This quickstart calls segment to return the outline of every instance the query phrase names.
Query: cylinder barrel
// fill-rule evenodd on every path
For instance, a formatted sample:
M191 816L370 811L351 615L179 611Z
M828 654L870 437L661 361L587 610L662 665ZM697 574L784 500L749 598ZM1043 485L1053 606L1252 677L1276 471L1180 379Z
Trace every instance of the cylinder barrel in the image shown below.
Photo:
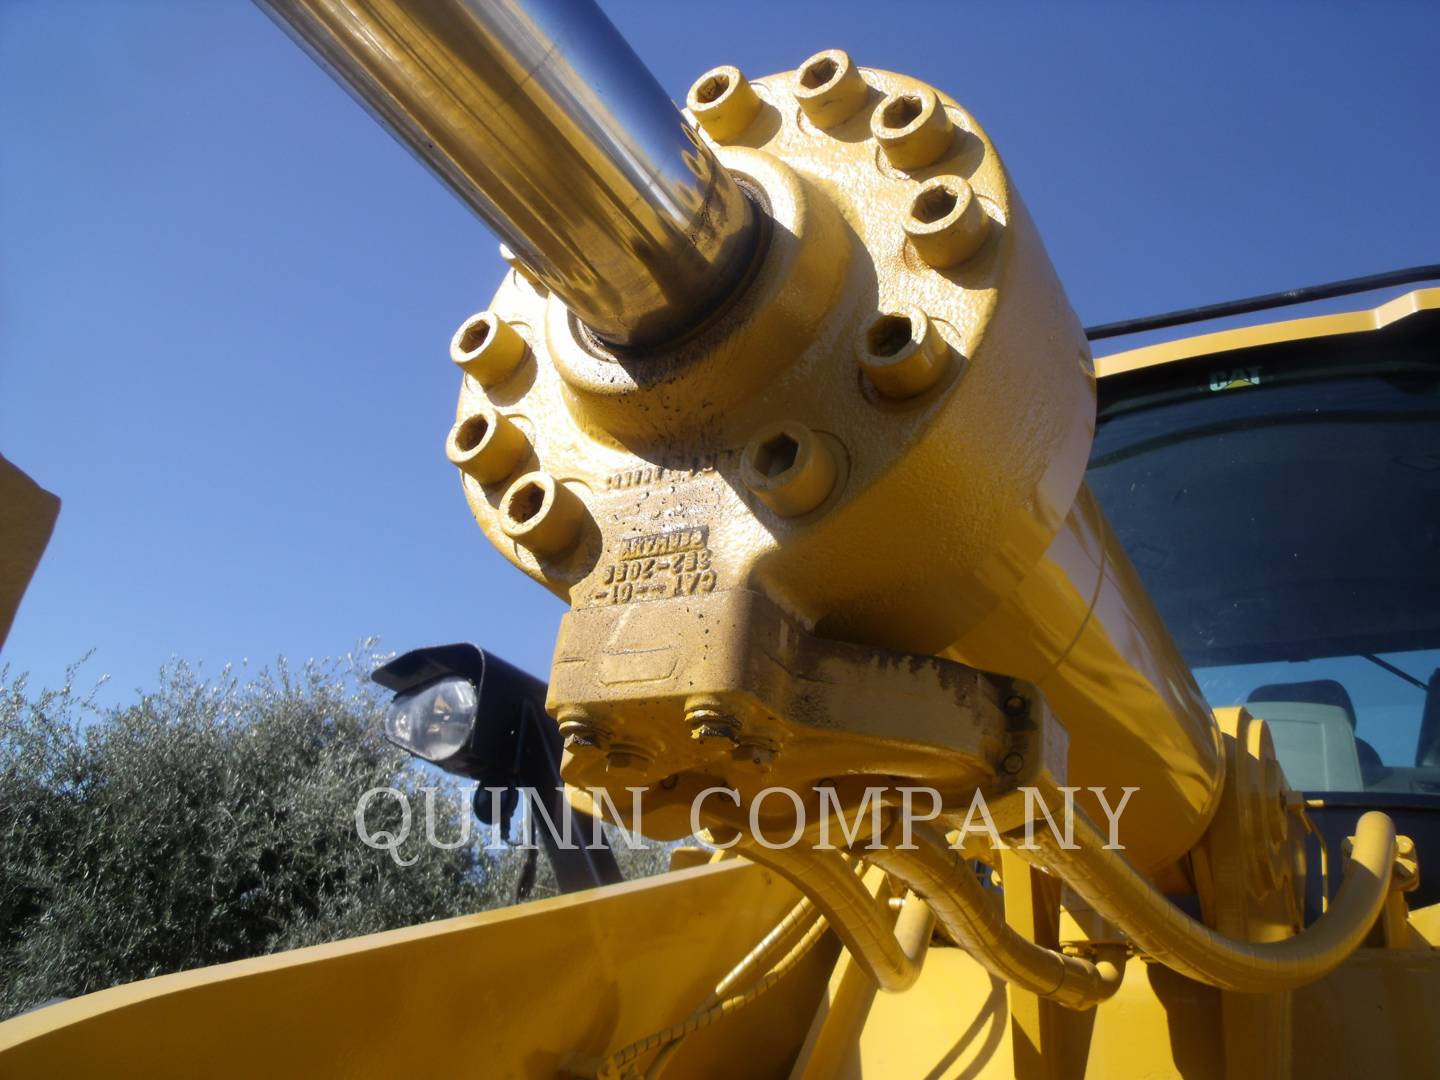
M1127 787L1135 788L1120 825L1119 838L1130 860L1145 871L1161 871L1199 842L1217 809L1224 780L1224 752L1220 730L1194 678L1088 487L1084 485L1046 554L1006 600L946 651L948 655L984 669L1018 675L1036 683L1069 734L1067 783L1081 789L1076 799L1095 820L1106 820L1092 788L1102 787L1111 809L1119 805ZM1162 882L1180 891L1183 882L1171 875Z
M495 231L520 260L602 340L625 347L656 343L683 334L717 305L742 277L754 244L756 210L603 13L589 0L257 0L263 8Z

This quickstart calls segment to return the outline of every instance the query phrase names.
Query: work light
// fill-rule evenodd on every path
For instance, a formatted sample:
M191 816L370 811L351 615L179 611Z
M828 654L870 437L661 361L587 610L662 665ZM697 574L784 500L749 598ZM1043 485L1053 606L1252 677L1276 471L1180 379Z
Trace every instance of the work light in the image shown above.
M453 759L470 739L477 716L478 697L474 684L462 676L449 676L416 689L397 694L385 716L385 734L390 741L419 757L438 764Z
M388 740L412 754L449 772L478 781L481 786L513 786L518 782L527 736L542 745L558 741L558 734L544 713L546 684L472 644L462 643L413 650L398 657L373 672L372 680L396 693L385 715L384 732Z
M546 827L536 832L551 861L562 892L622 880L612 853L605 844L591 845L594 821L567 802L559 768L562 747L558 729L545 712L546 684L472 644L462 643L412 650L373 671L371 680L395 693L384 719L384 734L390 742L446 771L477 781L473 810L484 824L505 827L524 796L545 812L546 819L561 827L561 835L580 838L578 843L561 846ZM504 793L497 800L490 796L497 788Z

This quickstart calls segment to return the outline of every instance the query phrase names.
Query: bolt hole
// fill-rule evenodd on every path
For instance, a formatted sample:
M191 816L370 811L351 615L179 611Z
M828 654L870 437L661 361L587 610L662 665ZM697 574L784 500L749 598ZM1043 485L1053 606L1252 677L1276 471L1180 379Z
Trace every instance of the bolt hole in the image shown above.
M904 95L894 99L887 104L882 113L882 121L888 129L902 129L910 125L921 113L923 109L922 99L915 95Z
M917 222L928 224L940 221L953 212L959 201L958 195L947 187L937 186L921 191L912 204L911 215Z
M470 323L465 329L461 337L460 345L463 352L469 353L477 351L485 345L492 333L492 327L489 318L479 318Z
M524 524L538 515L543 505L546 493L544 487L539 482L529 481L513 494L510 500L508 511L510 518L518 524Z
M911 320L907 316L895 314L882 316L871 325L867 335L867 348L872 355L884 357L894 356L910 343L913 331Z
M835 60L827 57L815 61L804 68L800 77L801 85L808 89L817 90L823 87L835 79L839 71L839 66Z
M463 422L456 435L456 445L463 452L472 451L482 443L489 429L489 421L482 415L477 415L469 418Z
M753 462L757 471L768 478L774 478L783 474L794 465L799 449L799 443L788 434L781 432L765 442L756 451Z
M696 90L696 98L699 102L707 104L712 103L722 97L730 86L730 79L724 74L715 74L703 80Z

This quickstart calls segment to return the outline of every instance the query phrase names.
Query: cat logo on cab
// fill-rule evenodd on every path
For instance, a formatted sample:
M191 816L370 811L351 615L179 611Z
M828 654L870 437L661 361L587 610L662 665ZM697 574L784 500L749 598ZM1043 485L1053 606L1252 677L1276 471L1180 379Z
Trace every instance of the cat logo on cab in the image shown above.
M1226 369L1211 373L1209 384L1209 389L1214 392L1260 385L1261 381L1261 373L1258 367Z

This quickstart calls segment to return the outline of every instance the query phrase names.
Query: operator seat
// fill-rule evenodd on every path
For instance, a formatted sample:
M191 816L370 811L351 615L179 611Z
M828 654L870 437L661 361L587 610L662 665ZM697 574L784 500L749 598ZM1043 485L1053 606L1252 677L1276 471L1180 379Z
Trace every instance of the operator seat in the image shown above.
M1252 713L1268 721L1280 760L1294 786L1303 789L1344 789L1358 782L1368 785L1378 782L1387 772L1377 751L1366 741L1355 736L1356 716L1351 696L1337 680L1324 679L1290 683L1268 684L1253 690L1246 702ZM1353 765L1346 751L1346 741L1353 746Z
M1426 686L1426 696L1422 711L1422 717L1417 745L1416 766L1430 768L1440 766L1440 669L1436 669L1431 675Z

